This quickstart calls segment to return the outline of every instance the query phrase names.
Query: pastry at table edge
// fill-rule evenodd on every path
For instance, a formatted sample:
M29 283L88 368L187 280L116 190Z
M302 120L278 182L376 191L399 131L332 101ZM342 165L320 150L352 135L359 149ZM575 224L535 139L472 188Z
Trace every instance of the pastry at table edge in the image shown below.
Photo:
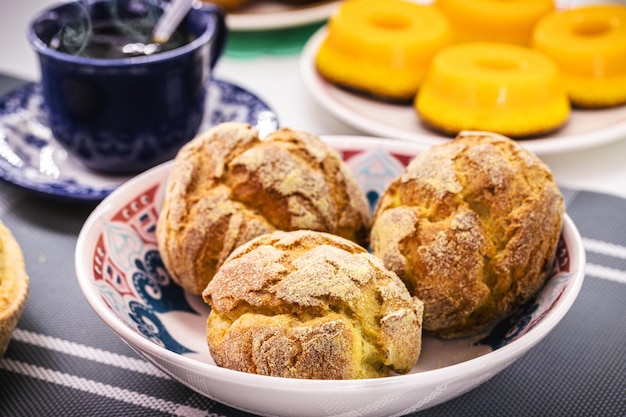
M239 11L249 5L251 5L258 2L255 0L201 0L207 3L213 3L217 5L223 9L228 12L235 12ZM277 3L282 3L294 5L303 5L319 3L321 2L318 0L272 0Z
M25 307L28 296L29 288L29 279L26 273L22 250L9 229L0 221L0 358L4 355L12 334Z
M236 247L257 236L276 230L310 229L337 234L363 245L367 244L370 215L368 201L351 171L338 153L316 135L307 132L285 128L274 131L261 140L255 127L247 124L230 122L220 124L200 134L181 149L175 159L170 172L156 231L159 252L172 279L188 291L200 295L221 264Z
M202 0L203 2L215 4L224 10L228 12L237 10L252 2L252 0Z
M424 302L424 330L445 338L485 335L500 321L538 292L551 270L560 236L564 212L563 198L548 167L538 158L511 139L491 133L467 132L447 143L435 146L417 155L410 163L403 174L391 183L382 195L374 212L370 237L372 253L382 258L386 267L399 275L412 293Z
M421 349L423 304L416 297L412 297L398 276L384 267L381 260L353 242L329 233L302 230L289 232L279 231L256 238L236 249L223 264L203 293L203 298L211 307L206 329L207 342L212 356L218 366L244 372L279 377L307 379L356 379L388 376L390 372L405 373L410 371L418 359Z

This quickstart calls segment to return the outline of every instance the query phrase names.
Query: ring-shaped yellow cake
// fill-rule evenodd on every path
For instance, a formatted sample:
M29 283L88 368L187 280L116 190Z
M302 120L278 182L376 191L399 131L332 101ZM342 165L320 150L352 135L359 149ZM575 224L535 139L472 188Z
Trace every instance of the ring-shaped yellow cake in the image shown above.
M527 46L530 44L534 26L543 17L554 10L554 0L436 0L435 4L447 17L453 28L455 41L495 41L511 43Z
M416 110L423 121L438 130L454 135L463 130L477 130L490 131L517 138L541 134L558 128L567 121L570 111L569 102L556 64L548 57L529 48L509 44L492 42L473 42L453 45L443 49L434 58L429 72L414 102Z
M554 59L561 69L572 104L581 107L595 108L608 107L626 103L626 6L615 5L594 5L556 12L545 17L536 26L533 37L533 47Z
M330 18L326 36L319 49L315 61L316 67L321 76L333 84L381 98L393 101L411 102L415 95L431 61L436 52L451 42L451 28L445 16L433 6L423 5L401 0L347 0L341 4L336 13Z

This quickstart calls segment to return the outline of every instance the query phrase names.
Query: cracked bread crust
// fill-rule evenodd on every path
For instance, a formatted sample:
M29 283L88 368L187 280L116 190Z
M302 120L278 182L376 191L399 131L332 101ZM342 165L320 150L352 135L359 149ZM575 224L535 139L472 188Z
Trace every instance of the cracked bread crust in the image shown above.
M418 298L412 297L398 276L384 267L382 261L355 243L335 235L311 231L277 232L254 239L236 249L220 269L203 293L203 298L212 308L207 323L207 342L214 360L220 366L244 372L281 377L315 379L354 379L386 376L391 371L405 373L411 370L419 356L421 345L423 304Z
M19 244L9 229L0 220L0 358L4 355L13 332L23 312L28 298L29 288L29 279L26 272L23 254Z
M552 265L561 231L564 208L563 197L548 168L537 157L506 137L488 133L468 132L443 145L435 146L414 158L404 173L391 184L381 198L374 212L370 237L372 251L384 261L385 266L398 274L412 293L425 302L424 329L445 338L482 335L513 311L515 307L526 302L541 288Z
M283 128L271 133L261 141L254 127L241 123L223 123L198 136L182 148L175 159L157 226L157 237L160 254L172 278L187 291L198 294L202 292L221 264L236 247L257 236L277 230L309 229L337 234L363 245L367 244L370 217L368 203L363 192L339 154L315 135L305 132Z

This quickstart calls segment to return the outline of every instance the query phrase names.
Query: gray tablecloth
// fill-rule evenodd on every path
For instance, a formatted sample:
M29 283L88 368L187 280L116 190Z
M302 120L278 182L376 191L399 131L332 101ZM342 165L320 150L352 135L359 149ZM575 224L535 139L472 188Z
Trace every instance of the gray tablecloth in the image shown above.
M100 321L84 299L75 277L73 257L77 237L81 227L94 206L51 201L0 181L0 218L13 233L23 249L31 286L28 303L5 355L0 361L0 416L182 416L233 417L250 415L204 398L166 376L139 357ZM588 262L585 281L579 297L567 315L551 334L525 356L492 379L461 397L414 415L421 417L459 416L626 416L626 200L608 195L564 189L568 211L584 238ZM0 77L0 94L19 84L19 80Z

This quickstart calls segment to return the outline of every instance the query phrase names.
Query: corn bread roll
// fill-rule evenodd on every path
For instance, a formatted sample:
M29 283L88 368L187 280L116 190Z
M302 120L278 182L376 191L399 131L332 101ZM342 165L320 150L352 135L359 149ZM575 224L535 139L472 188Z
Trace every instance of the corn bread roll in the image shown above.
M264 3L257 0L203 0L204 2L209 3L213 3L219 6L223 9L228 12L235 12L240 11L248 6L252 6L258 3ZM301 6L309 4L320 3L318 0L275 0L273 3L283 3L287 5ZM271 4L272 2L270 2L270 8L267 9L271 11L277 7ZM281 11L281 8L276 10Z
M548 168L534 155L506 137L488 133L468 132L445 144L436 146L418 155L408 166L404 174L392 182L379 201L374 213L370 239L373 253L383 259L385 266L399 274L412 293L425 303L424 329L445 338L478 335L486 332L511 313L513 309L531 298L542 286L552 266L561 230L564 211L563 197Z
M0 358L4 355L13 332L25 307L27 301L29 289L29 279L26 272L22 250L9 229L0 221Z
M225 11L229 12L238 10L249 4L253 2L253 0L201 0L207 3L214 3Z
M351 379L387 376L390 370L400 373L407 373L417 361L421 348L423 305L419 299L412 297L398 276L385 268L380 260L355 243L335 235L311 231L277 232L257 238L239 247L223 264L203 293L204 300L212 307L207 323L207 342L214 360L220 366L240 371L272 376L309 379Z
M270 134L261 141L254 127L241 123L223 123L198 136L180 150L172 168L157 225L157 238L159 250L165 265L174 280L186 290L198 294L202 292L220 265L237 246L257 236L276 230L310 229L337 234L363 245L367 242L370 213L365 195L338 153L313 134L284 128Z

